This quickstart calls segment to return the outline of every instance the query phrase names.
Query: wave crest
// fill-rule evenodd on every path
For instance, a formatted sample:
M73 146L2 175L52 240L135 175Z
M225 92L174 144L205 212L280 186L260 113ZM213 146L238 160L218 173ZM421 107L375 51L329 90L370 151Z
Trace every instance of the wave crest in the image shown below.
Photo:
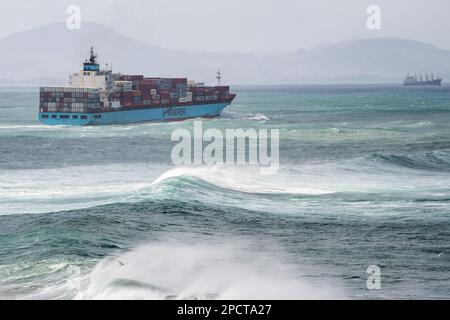
M450 170L450 153L446 150L440 150L408 155L399 155L389 154L387 155L375 153L367 157L368 162L375 163L384 166L397 167L420 170L443 170L447 171Z
M311 286L302 279L302 273L282 262L280 257L276 258L273 254L268 255L254 252L250 250L248 244L235 242L226 245L220 244L182 244L173 242L168 244L159 243L142 246L114 258L107 258L99 263L90 274L90 281L86 288L79 292L75 299L230 299L319 299L336 298L342 295L329 288L325 289L320 286Z

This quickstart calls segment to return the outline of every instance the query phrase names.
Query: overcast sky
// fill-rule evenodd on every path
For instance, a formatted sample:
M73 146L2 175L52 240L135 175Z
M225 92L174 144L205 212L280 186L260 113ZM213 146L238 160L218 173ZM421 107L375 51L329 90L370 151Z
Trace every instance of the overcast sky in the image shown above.
M153 45L177 49L220 51L285 51L309 47L323 43L336 42L352 39L385 36L399 37L428 42L445 49L450 49L450 0L444 0L256 0L69 0L0 0L0 37L19 31L54 22L65 22L67 17L66 8L73 3L81 8L82 20L97 22L108 26L128 36ZM367 17L366 10L369 5L378 5L381 9L381 30L371 31L366 28Z

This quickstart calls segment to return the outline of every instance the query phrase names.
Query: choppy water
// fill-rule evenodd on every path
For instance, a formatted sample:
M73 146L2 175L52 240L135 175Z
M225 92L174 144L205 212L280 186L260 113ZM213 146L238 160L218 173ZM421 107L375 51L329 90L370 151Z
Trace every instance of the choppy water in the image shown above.
M197 298L364 298L450 298L450 94L448 88L430 89L408 89L397 87L354 86L314 86L291 88L236 88L239 97L221 118L203 122L204 128L280 128L280 172L273 176L260 176L258 169L245 167L173 168L170 159L172 130L179 127L192 129L193 121L101 127L46 127L36 121L37 90L0 88L0 298L49 299L120 298L156 299ZM381 290L366 290L367 269L368 265L377 265L382 269Z

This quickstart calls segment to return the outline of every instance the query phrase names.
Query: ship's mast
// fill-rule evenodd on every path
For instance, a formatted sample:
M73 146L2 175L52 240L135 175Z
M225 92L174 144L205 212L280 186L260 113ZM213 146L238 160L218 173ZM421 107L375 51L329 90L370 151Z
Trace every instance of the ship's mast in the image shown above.
M91 46L90 51L90 57L89 62L92 64L97 64L96 60L97 56L94 52L94 48L95 47Z
M216 75L216 78L218 82L218 86L222 85L221 84L221 80L222 76L221 77L221 72L219 69Z

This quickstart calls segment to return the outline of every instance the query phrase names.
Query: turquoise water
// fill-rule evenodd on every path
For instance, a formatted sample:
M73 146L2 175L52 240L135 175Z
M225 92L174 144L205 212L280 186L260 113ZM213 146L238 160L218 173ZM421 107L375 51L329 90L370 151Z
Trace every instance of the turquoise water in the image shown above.
M172 131L177 128L193 129L193 121L98 127L46 127L37 122L37 90L30 88L0 88L0 299L97 299L120 298L140 299L243 298L335 298L339 299L420 298L450 298L450 93L447 87L426 89L389 86L304 86L297 87L235 87L238 97L221 118L203 121L203 128L267 128L280 129L280 169L277 175L261 176L257 168L237 166L195 167L174 167L170 161ZM368 290L366 270L371 264L381 267L381 290Z

